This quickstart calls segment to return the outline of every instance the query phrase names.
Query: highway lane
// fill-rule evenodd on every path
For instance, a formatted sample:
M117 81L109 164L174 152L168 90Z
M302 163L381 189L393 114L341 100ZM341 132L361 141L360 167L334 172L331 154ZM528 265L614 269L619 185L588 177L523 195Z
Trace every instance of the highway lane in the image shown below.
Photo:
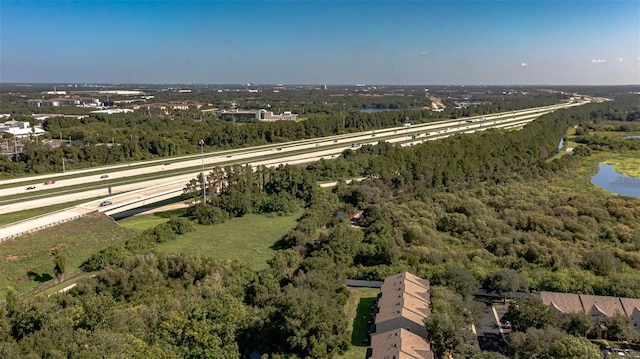
M562 107L566 107L574 104L564 104L533 109L460 119L439 121L405 127L398 127L374 131L369 131L351 134L338 135L315 139L295 141L287 143L261 146L244 149L224 151L205 155L204 160L205 168L231 162L240 162L262 156L285 156L287 153L326 147L339 148L336 153L350 147L352 143L357 142L362 144L375 143L382 139L392 142L402 142L404 133L408 140L411 135L424 136L426 132L441 134L465 129L469 132L492 126L497 126L497 121L506 121L528 116L536 117ZM114 181L136 176L152 175L156 176L160 175L165 171L190 168L195 169L202 165L202 158L199 154L177 158L178 162L171 162L176 159L168 159L145 162L146 167L142 167L138 164L120 165L80 170L72 174L87 174L81 177L71 177L67 174L47 175L34 177L27 179L14 179L2 181L0 185L15 183L21 183L13 187L0 188L0 198L20 193L24 195L25 200L38 198L37 192L47 189L59 189L63 187L94 184L94 188L102 182L107 182L104 186L110 185L115 186ZM55 184L43 185L45 180L55 180ZM109 178L101 178L101 174L107 174ZM27 186L35 186L35 189L27 190ZM142 178L138 181L144 182Z
M369 143L374 144L380 141L399 142L404 146L450 136L459 133L480 131L492 128L521 126L548 112L571 105L565 105L469 118L435 122L406 127L399 127L375 131L333 136L317 139L296 141L284 144L254 147L249 149L222 152L205 158L205 168L224 162L235 161L249 163L253 166L308 163L323 158L333 158L347 148L352 148L352 143ZM0 227L0 240L20 234L30 230L36 230L89 213L97 211L111 212L121 206L136 207L136 203L149 197L164 193L179 193L185 184L201 171L195 170L188 174L175 175L132 183L120 187L112 185L112 193L121 192L108 198L112 204L104 207L100 206L102 200L95 200L75 207ZM0 207L0 213L4 213L49 205L53 203L64 203L78 199L102 196L106 188L86 191L78 190L59 196L54 196ZM119 170L108 178L125 178L142 174L160 174L168 165L161 161L157 161L152 166ZM96 182L96 171L104 171L104 168L87 171L91 175L79 178L64 178L54 184L63 187L81 183ZM201 168L203 159L196 156L187 156L185 161L181 161L176 167L187 168ZM280 158L255 161L261 156L273 156L274 152ZM298 153L306 149L312 149L307 153Z
M209 157L205 159L205 172L213 165L233 161L243 163L256 163L255 159L261 156L278 156L282 158L274 163L286 163L302 160L309 162L321 158L332 158L349 148L356 150L351 143L370 143L375 144L383 140L389 142L398 142L408 145L419 143L427 139L431 140L446 137L455 133L476 131L509 126L513 124L521 125L534 119L548 111L526 111L527 115L510 117L502 116L492 116L493 120L470 122L466 120L445 121L437 123L432 123L416 126L411 132L409 128L398 128L379 131L374 136L372 132L361 133L338 139L319 139L315 142L299 145L288 145L280 147L254 150L250 149L231 155ZM31 200L25 199L18 203L6 204L0 207L0 214L13 212L29 208L34 208L48 206L54 204L80 200L84 198L92 198L109 195L106 182L103 188L84 191L78 190L72 190L61 195L48 195L44 197ZM151 187L170 182L177 182L182 186L191 179L197 176L200 170L195 170L187 174L174 175L120 185L111 183L111 194L116 194ZM120 171L110 175L110 179L125 178L136 175L146 174L161 175L164 169L173 165L160 164L152 166ZM50 186L57 186L61 187L90 183L92 181L86 177L63 179ZM179 163L181 167L190 168L200 168L202 164L202 159L193 159ZM304 150L312 150L313 156L299 155L290 155ZM15 189L4 189L0 193L13 194ZM268 160L260 163L273 163ZM416 136L415 140L409 138Z
M508 112L490 115L440 121L414 125L408 128L399 127L349 134L337 135L320 138L294 141L280 144L263 145L244 149L228 150L205 154L204 159L205 165L215 165L233 159L245 159L258 156L263 156L274 151L296 151L307 148L328 146L338 143L344 143L352 141L367 141L369 135L374 133L379 138L396 138L398 133L402 131L408 135L435 129L454 128L470 121L475 124L492 122L491 120L503 120L512 117L534 114L541 115L557 109L571 106L576 104L562 104L525 110ZM107 174L110 180L160 172L165 170L195 167L201 164L201 155L196 154L169 159L162 159L135 163L114 165L77 170L54 174L40 175L31 177L11 179L0 181L0 197L23 192L28 195L26 188L30 186L37 187L30 191L35 192L52 188L105 181L105 179L100 178L102 174ZM85 174L81 180L69 180L69 176L75 176L79 174ZM55 185L44 185L44 181L55 180ZM6 184L20 184L7 189Z
M471 132L488 129L492 127L507 127L514 124L521 125L553 110L580 104L564 104L552 106L490 115L420 124L409 127L398 127L380 130L332 136L316 139L295 141L281 144L259 146L246 149L225 151L209 154L204 158L205 168L231 162L250 163L260 156L275 156L284 157L279 161L265 160L269 164L310 162L322 158L333 158L347 148L351 148L352 143L376 143L380 141L397 142L408 145L445 137L456 133ZM202 165L202 158L198 155L180 157L181 161L165 164L168 160L153 161L150 167L140 167L136 164L132 165L122 165L97 168L80 171L89 174L83 177L58 179L51 187L62 188L68 186L93 184L91 190L75 189L70 193L48 195L44 198L26 199L18 204L8 204L0 206L0 214L89 198L108 196L107 183L101 188L95 189L103 181L98 173L103 173L107 169L119 169L108 174L113 194L142 189L170 182L181 182L181 186L197 175ZM146 175L160 175L161 178L120 185L114 184L111 180ZM187 174L162 176L164 170L168 168L191 168L192 172ZM0 190L0 196L6 196L25 191L23 187L13 187ZM303 150L312 151L314 155L295 154ZM416 136L415 140L411 139L412 134ZM45 179L52 176L40 176ZM37 187L47 187L41 184ZM9 182L4 180L2 184ZM16 182L20 180L10 180Z
M9 238L15 237L74 219L84 215L98 211L109 214L120 208L125 209L130 209L147 204L145 202L137 203L149 197L171 192L176 193L181 193L182 189L187 182L196 176L199 172L186 176L177 176L145 182L143 188L127 191L123 189L123 193L92 201L66 209L0 227L0 242ZM314 154L294 155L286 158L265 160L252 163L253 167L262 166L274 167L283 164L299 164L312 162L331 155L335 150L324 150ZM59 201L67 202L74 198L82 199L83 193L48 199L54 202ZM15 205L19 208L29 207L36 208L41 206L40 201L23 202ZM107 199L111 201L111 205L101 206L102 202ZM131 206L134 201L137 205ZM101 195L97 192L93 193L89 193Z

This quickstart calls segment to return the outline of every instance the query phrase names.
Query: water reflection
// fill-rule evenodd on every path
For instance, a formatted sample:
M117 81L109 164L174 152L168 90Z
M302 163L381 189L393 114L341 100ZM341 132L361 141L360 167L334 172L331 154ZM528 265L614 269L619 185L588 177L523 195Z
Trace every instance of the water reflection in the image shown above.
M594 176L592 178L591 182L611 192L624 195L640 198L640 178L635 178L616 172L613 165L605 164L599 164L599 172Z

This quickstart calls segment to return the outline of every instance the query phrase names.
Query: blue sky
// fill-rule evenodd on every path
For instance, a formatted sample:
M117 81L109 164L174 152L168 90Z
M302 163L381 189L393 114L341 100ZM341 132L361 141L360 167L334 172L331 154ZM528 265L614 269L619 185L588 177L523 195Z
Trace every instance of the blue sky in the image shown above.
M499 85L508 84L591 85L640 84L640 1L291 1L0 1L0 82L108 83L167 83L342 84Z

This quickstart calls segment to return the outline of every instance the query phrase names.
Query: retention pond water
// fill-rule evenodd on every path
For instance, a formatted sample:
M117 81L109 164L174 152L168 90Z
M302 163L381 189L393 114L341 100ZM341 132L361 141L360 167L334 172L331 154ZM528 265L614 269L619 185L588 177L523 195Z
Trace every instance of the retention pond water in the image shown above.
M627 175L616 172L613 165L605 164L599 164L599 171L596 175L592 177L591 182L600 187L613 193L640 198L640 178L631 177Z

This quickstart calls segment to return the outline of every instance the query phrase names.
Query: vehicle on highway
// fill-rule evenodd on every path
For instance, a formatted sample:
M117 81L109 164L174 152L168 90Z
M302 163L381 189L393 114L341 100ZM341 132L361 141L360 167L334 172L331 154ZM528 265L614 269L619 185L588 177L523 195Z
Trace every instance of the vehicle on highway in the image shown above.
M105 174L99 177L102 179L104 179L109 177L109 176Z
M112 203L111 201L104 201L100 203L100 206L103 207L113 204Z
M166 162L168 163L164 163L165 166L171 165L171 162Z
M45 185L53 184L56 182L53 180L47 180L49 181L45 181L44 184Z
M280 151L282 150L282 148L278 148L275 150Z
M226 158L232 158L232 155L227 155Z
M25 189L27 190L31 190L36 188L36 186L29 186Z

